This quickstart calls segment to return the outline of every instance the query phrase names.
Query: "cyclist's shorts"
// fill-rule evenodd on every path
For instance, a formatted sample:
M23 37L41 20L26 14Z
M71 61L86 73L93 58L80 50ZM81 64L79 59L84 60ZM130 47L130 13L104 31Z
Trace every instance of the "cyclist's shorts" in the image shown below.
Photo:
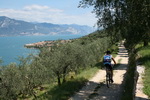
M113 70L112 66L109 64L105 64L105 67L108 69Z

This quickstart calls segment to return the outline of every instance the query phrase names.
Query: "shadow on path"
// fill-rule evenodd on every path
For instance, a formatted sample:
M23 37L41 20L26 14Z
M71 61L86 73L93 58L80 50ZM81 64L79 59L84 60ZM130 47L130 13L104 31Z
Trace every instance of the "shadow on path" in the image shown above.
M108 88L105 81L105 77L103 77L104 79L103 81L97 82L89 81L82 91L79 91L78 93L78 97L75 99L69 99L72 100L120 100L121 96L121 95L123 92L123 86L125 74L123 74L122 78L123 80L118 84L116 83L119 83L115 81L118 81L114 79L114 84L113 82L110 86L110 88ZM126 70L126 67L124 67L128 65L126 64L119 64L121 65L117 68L114 69L117 70ZM103 76L99 76L100 79ZM103 71L105 71L104 69Z
M143 98L139 97L136 97L136 100L150 100L150 99Z
M116 71L114 70L126 70L127 69L126 65L127 67L127 64L119 64L119 67L116 67L112 70Z

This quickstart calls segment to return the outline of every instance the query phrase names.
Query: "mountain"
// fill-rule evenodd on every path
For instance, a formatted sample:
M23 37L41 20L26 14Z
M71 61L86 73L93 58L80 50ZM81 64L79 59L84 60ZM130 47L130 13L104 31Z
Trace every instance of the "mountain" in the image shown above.
M73 24L69 25L65 24L60 24L44 23L37 23L27 22L19 20L12 19L4 16L0 16L0 36L16 36L33 35L47 35L64 34L88 34L93 32L94 31L93 28L85 25L79 25Z

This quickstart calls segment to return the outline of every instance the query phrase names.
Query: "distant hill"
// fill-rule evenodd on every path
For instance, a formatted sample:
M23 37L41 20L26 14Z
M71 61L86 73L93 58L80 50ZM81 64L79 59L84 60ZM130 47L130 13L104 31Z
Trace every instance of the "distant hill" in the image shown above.
M85 25L79 25L73 24L69 25L65 24L60 24L44 23L37 23L27 22L19 20L12 19L4 16L0 16L0 36L16 36L33 35L47 35L64 34L88 34L93 32L94 31L93 28Z

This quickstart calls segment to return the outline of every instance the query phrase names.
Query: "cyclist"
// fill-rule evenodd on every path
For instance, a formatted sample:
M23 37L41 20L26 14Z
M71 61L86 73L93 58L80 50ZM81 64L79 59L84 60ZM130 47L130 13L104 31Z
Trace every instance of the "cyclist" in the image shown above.
M111 76L111 81L113 84L113 67L111 63L112 59L115 65L116 63L116 62L112 56L110 51L106 51L106 54L104 55L103 62L106 69L106 74L107 72L107 70L111 70L112 78Z

